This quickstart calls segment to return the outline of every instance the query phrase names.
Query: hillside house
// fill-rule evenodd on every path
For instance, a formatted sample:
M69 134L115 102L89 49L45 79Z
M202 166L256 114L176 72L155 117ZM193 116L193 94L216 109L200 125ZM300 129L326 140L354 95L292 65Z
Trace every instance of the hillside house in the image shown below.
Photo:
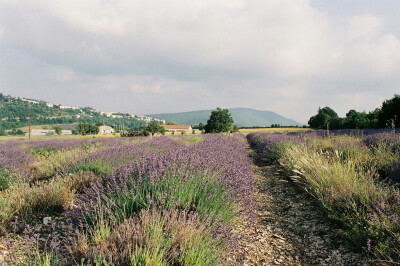
M81 109L79 107L67 106L63 105L59 105L59 108L62 109L71 109L76 110Z
M22 99L20 100L22 101L34 104L39 104L39 102L34 100Z
M171 132L180 132L184 131L186 132L190 132L192 131L192 127L189 125L161 125L166 131Z
M98 133L99 135L108 134L115 133L115 131L112 127L104 125L100 126L99 127L99 133Z

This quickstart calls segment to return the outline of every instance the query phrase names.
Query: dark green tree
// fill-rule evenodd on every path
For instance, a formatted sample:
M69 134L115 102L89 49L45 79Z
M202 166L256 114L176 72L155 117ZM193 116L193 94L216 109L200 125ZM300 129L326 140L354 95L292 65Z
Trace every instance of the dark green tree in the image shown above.
M146 131L150 133L151 133L152 137L153 136L157 133L159 133L163 135L165 134L165 129L160 125L156 122L152 122L146 127Z
M86 135L90 134L90 135L94 134L98 134L99 132L99 127L93 124L89 123L80 123L76 128L77 135L78 134L82 135Z
M88 124L86 123L81 123L79 124L78 124L75 130L77 134L82 135L86 135L88 131Z
M398 128L400 127L400 95L396 95L391 99L387 100L383 102L381 109L381 111L379 117L379 123L381 127L384 127L391 126L392 122L394 122L395 127Z
M99 126L98 126L94 124L90 124L90 126L89 133L95 135L97 135L99 132Z
M319 108L317 114L313 116L309 119L308 124L313 128L326 129L329 124L329 128L334 129L341 128L341 120L335 111L329 107L324 107L323 109Z
M380 127L379 122L379 118L381 111L381 109L379 108L374 109L376 110L370 111L367 115L367 119L368 117L369 124L368 128L378 128Z
M361 129L368 128L370 123L366 113L364 112L358 112L354 110L350 110L346 115L346 116L343 121L343 126L344 128L353 129Z
M57 126L55 127L54 128L55 132L57 135L61 135L62 131L62 128Z
M218 107L215 111L212 111L210 117L207 122L207 123L204 128L205 129L205 133L214 133L229 132L232 130L234 121L228 109L222 109Z

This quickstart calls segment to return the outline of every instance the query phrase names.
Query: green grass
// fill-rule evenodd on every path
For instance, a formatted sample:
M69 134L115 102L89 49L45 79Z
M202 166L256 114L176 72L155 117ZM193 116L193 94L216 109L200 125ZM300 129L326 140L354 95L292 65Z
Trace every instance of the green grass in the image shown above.
M7 171L1 168L0 169L0 191L3 191L9 188L11 179L9 173L8 175Z
M213 230L221 224L231 223L235 217L235 206L227 200L226 190L217 180L217 176L212 176L208 173L193 173L192 177L185 179L182 171L175 173L167 170L163 176L157 176L157 181L153 183L150 177L131 176L131 180L122 187L117 184L110 183L107 190L102 192L102 197L92 209L94 213L83 212L79 214L84 216L87 226L80 238L91 251L86 250L83 254L96 254L95 259L101 261L119 263L126 262L126 257L119 251L115 253L122 257L120 261L111 260L107 257L110 253L102 253L102 247L107 246L116 241L123 241L127 250L134 240L141 244L132 249L129 259L131 265L140 265L145 262L149 265L169 265L173 264L186 265L209 265L215 264L219 255L214 251L220 249L223 244L221 240L213 239ZM126 226L135 227L138 235L137 226L141 226L142 239L124 239L120 234L116 240L115 236L120 231L127 232ZM180 220L181 215L189 213L196 213L195 218ZM172 257L174 248L180 247L181 251L176 257ZM78 254L77 260L81 259Z
M178 210L172 210L168 211L153 208L142 210L134 216L125 220L111 231L109 226L105 220L102 220L99 226L89 229L87 235L77 234L77 240L72 248L74 256L80 253L87 254L92 254L94 261L99 265L110 265L114 264L125 265L213 265L217 264L218 258L221 253L218 248L222 243L213 237L212 231L197 219L189 217ZM104 247L110 247L105 250Z
M138 213L140 210L158 206L164 209L185 209L197 212L201 218L217 215L225 221L231 220L234 216L231 205L225 200L227 196L224 187L222 187L215 177L200 174L196 174L190 179L185 181L181 174L174 174L168 170L164 177L158 177L157 182L153 182L150 177L141 177L140 181L134 176L132 176L132 181L127 183L127 186L123 188L113 188L115 192L105 192L105 196L97 209L101 210L105 207L111 210L112 216L108 218L115 222L119 223L124 220L130 218L134 213ZM98 223L97 216L87 218L87 222L94 225ZM104 217L101 211L98 216L101 221ZM207 182L207 188L202 186ZM115 183L111 186L117 186Z
M97 175L101 175L103 174L107 175L110 174L112 166L112 164L113 163L109 162L98 160L99 161L87 162L87 163L76 166L74 170L72 172L90 171Z

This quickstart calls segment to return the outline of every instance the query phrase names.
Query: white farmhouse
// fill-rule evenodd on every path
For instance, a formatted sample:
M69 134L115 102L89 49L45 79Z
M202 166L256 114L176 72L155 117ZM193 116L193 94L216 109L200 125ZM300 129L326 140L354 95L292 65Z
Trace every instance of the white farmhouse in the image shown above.
M75 110L79 109L79 107L75 107L71 106L60 105L59 108L62 109L71 109Z
M39 102L37 101L25 99L21 99L22 101L35 104L39 104Z
M55 130L41 129L31 129L31 136L43 136L56 135ZM30 133L25 133L26 136L30 135L28 134Z
M115 130L111 127L110 126L102 125L103 126L99 126L99 133L97 133L101 135L105 134L108 134L115 133Z

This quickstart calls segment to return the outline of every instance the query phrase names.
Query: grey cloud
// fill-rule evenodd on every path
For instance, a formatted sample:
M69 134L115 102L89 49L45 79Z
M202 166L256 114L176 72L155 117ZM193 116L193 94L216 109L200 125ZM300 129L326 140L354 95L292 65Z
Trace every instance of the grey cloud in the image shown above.
M394 30L400 19L389 10L397 4L389 2L377 12L371 6L351 5L352 12L343 11L330 1L283 0L279 1L265 0L177 1L161 1L157 0L139 1L118 0L114 1L89 0L49 1L5 0L0 3L0 57L0 74L1 90L19 96L34 97L74 105L90 105L100 109L150 113L184 111L222 106L229 107L241 106L275 111L304 122L322 105L330 105L342 114L354 107L367 110L377 107L384 98L392 96L400 84L400 46L399 33Z

